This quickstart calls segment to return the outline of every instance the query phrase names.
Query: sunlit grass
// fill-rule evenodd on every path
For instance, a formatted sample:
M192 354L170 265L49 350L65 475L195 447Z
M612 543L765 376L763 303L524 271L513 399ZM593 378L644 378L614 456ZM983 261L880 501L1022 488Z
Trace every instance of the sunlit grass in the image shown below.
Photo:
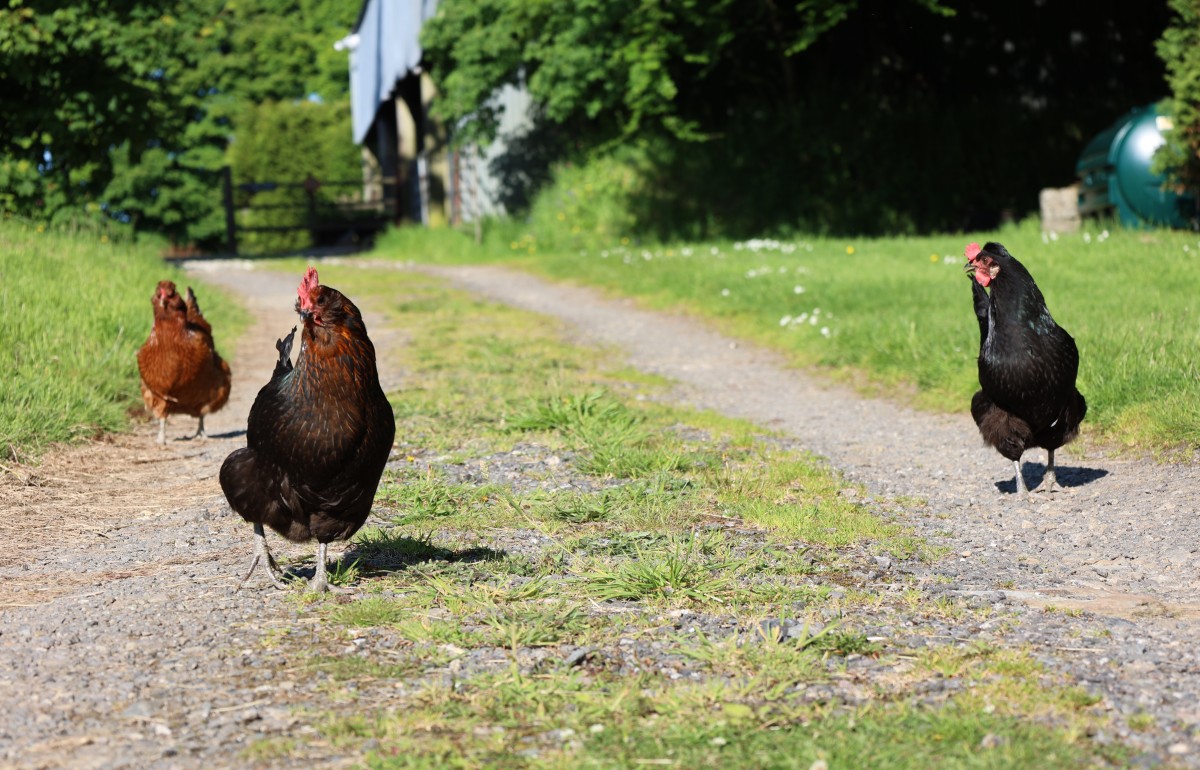
M225 293L189 279L159 257L159 243L114 243L90 233L68 233L7 221L0 224L0 357L7 369L0 381L0 455L32 460L50 443L90 437L129 428L131 411L141 404L136 354L152 327L151 297L159 280L169 279L195 288L206 316L212 324L218 350L228 356L248 317Z
M625 239L571 251L513 249L514 225L498 226L481 248L453 233L400 232L384 238L378 251L410 259L450 262L505 261L558 279L592 284L639 298L651 308L678 308L718 320L726 330L787 352L797 364L819 367L835 378L930 409L965 412L975 388L978 339L968 280L961 271L965 243L998 240L1033 273L1055 319L1075 337L1081 353L1079 387L1090 404L1085 430L1109 442L1147 449L1200 446L1200 360L1192 353L1200 347L1200 313L1190 272L1200 241L1194 233L1129 231L1090 222L1080 234L1044 236L1032 221L991 233L875 239L831 239L807 237L673 245L640 245Z

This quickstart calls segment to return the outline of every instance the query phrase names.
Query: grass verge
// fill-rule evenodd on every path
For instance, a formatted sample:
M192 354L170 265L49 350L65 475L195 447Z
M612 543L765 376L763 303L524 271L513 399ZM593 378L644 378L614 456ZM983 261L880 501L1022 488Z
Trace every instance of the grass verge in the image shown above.
M136 355L153 325L150 298L159 280L168 279L187 285L180 270L163 262L155 245L106 242L93 234L73 234L7 221L0 223L0 327L0 358L11 367L0 382L0 453L9 459L34 460L50 443L76 440L128 429L131 414L141 403ZM191 281L213 326L219 351L231 355L234 339L246 322L246 314L219 290Z
M569 250L540 248L536 237L511 225L495 225L481 247L456 232L409 229L392 233L380 243L379 253L439 262L507 262L558 279L587 283L639 298L650 307L678 309L717 320L725 330L788 353L796 362L893 396L899 394L926 408L964 412L975 389L978 336L967 278L960 271L967 241L999 240L1034 274L1056 320L1076 338L1081 354L1079 387L1090 402L1086 430L1110 443L1150 450L1200 447L1200 364L1191 352L1200 347L1200 311L1191 288L1190 259L1200 246L1194 233L1130 231L1089 222L1082 233L1050 237L1031 221L995 232L917 238L841 239L807 238L642 246L625 239L607 245L583 244Z

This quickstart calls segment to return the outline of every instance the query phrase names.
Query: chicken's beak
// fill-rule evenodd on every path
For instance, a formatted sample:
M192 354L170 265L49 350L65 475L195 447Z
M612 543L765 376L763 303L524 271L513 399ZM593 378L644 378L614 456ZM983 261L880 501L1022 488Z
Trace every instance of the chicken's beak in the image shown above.
M964 273L970 274L976 271L977 267L972 261L968 261L963 267Z

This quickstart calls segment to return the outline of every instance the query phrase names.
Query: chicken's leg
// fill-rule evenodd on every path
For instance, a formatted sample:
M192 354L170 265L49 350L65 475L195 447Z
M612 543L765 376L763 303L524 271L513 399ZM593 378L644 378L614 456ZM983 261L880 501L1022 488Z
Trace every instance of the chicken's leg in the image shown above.
M157 439L157 444L161 447L165 447L166 442L165 433L165 428L166 420L163 416L160 420L160 424Z
M329 587L327 576L327 567L326 563L327 553L327 543L323 542L318 542L316 559L316 563L314 575L310 583L310 588L315 592L322 593L328 591Z
M207 435L204 428L204 415L200 415L197 430L190 438L194 439L198 438L202 439L206 439Z
M1017 493L1028 499L1029 495L1029 491L1024 481L1021 466L1020 460L1014 460L1015 474Z
M266 543L264 528L261 523L256 523L254 527L255 541L255 547L251 565L245 577L239 583L234 592L238 591L259 565L261 561L272 583L276 588L283 589L287 587L282 581L282 572L273 558Z
M317 548L316 562L314 575L310 583L311 590L320 593L329 592L341 594L349 594L355 592L351 588L335 586L329 583L327 568L327 543L319 542Z
M1054 461L1054 449L1049 449L1046 470L1044 476L1043 485L1045 492L1053 492L1057 490L1057 486L1056 471Z

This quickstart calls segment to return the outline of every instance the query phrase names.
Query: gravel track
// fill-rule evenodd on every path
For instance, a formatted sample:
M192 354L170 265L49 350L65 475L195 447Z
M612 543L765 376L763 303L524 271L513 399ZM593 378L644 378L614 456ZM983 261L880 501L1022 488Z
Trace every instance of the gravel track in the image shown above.
M228 510L215 478L227 452L241 445L248 407L273 366L273 340L292 327L295 278L225 263L205 275L244 295L255 320L232 356L234 387L228 407L206 421L212 439L203 443L173 441L164 451L153 448L154 427L48 458L41 468L2 478L0 524L36 520L44 537L21 533L19 554L0 555L0 699L8 705L0 724L0 767L174 768L246 766L245 747L264 735L301 738L303 755L263 765L339 767L361 760L362 750L337 749L319 739L319 715L330 708L387 705L396 693L375 689L350 706L328 703L324 680L305 671L307 655L344 649L347 640L310 619L287 592L233 589L251 554L250 528ZM1067 491L1017 500L1007 462L981 444L969 417L922 414L816 382L771 354L724 337L692 319L638 310L633 304L495 267L418 268L491 299L560 318L579 342L610 346L636 367L677 381L671 399L755 421L783 433L865 487L867 500L900 498L904 524L952 553L934 566L869 561L862 578L881 591L902 579L916 578L932 596L945 593L1013 614L1002 630L944 624L922 633L956 641L983 637L1029 648L1050 667L1102 695L1104 705L1118 715L1150 714L1156 722L1142 732L1118 727L1110 737L1142 748L1138 764L1200 767L1200 663L1195 644L1200 619L1196 463L1162 465L1090 451L1063 452L1059 476ZM367 315L386 387L396 385L402 373L385 351L402 343L402 333ZM870 631L901 646L920 647L902 616L882 611ZM482 544L515 550L530 547L526 533L496 532ZM275 538L271 543L285 556L311 558L312 547L292 547ZM495 457L517 480L529 461ZM177 417L168 424L169 437L191 432L191 420ZM1038 483L1042 468L1031 461L1025 468L1027 482ZM1039 611L1045 605L1084 609L1083 614ZM275 638L301 641L300 645L270 643Z

